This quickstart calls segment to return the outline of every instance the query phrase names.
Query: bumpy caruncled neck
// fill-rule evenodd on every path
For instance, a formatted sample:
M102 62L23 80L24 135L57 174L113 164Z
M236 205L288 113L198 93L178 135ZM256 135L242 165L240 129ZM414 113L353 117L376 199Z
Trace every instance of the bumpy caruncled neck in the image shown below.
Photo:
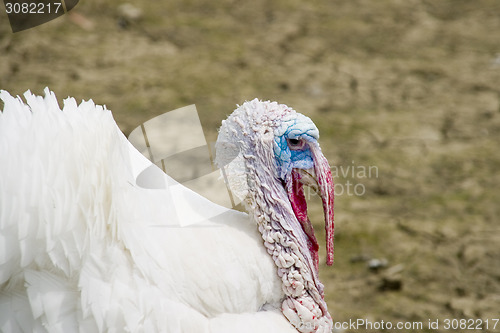
M270 172L270 168L263 168L261 163L265 163L266 159L260 159L256 155L250 156L246 155L246 167L251 170L247 173L250 186L249 195L246 202L247 208L257 223L267 251L271 256L277 267L278 276L282 279L282 287L286 297L282 303L282 311L284 315L297 330L302 333L323 332L331 332L333 325L332 319L327 310L327 306L324 299L323 286L319 280L317 271L307 245L306 236L293 212L285 190L279 180Z

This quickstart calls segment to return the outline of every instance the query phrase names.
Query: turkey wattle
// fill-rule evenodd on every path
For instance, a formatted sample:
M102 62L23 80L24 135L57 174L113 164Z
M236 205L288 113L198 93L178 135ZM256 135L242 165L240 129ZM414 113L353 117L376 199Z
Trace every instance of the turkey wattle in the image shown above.
M238 195L257 224L267 250L276 264L286 298L282 304L283 315L300 331L310 331L306 328L330 328L325 331L331 331L332 323L324 298L323 286L318 277L318 243L315 237L312 225L307 215L307 206L303 188L304 184L316 188L322 199L325 219L327 251L327 265L333 264L334 196L334 187L329 165L318 144L319 131L310 119L285 105L274 102L265 102L255 99L237 108L222 124L216 146L216 163L223 168L231 190Z

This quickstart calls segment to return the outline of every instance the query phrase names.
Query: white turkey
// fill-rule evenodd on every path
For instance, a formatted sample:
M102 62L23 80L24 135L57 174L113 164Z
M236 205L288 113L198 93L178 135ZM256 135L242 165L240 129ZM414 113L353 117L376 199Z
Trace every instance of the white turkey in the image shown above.
M333 262L333 183L328 163L318 144L319 131L310 119L281 104L256 100L242 104L222 124L216 145L218 165L223 169L230 188L245 204L248 214L218 206L181 185L152 164L129 143L112 118L111 112L91 101L78 104L71 98L66 99L62 111L54 94L46 88L44 97L25 92L25 102L3 90L0 94L4 107L0 115L0 332L207 332L331 332L333 323L324 298L323 286L318 277L318 245L309 218L302 184L311 185L322 197L326 223L327 265ZM137 180L141 177L162 185L145 189ZM201 227L182 227L194 222L202 222Z

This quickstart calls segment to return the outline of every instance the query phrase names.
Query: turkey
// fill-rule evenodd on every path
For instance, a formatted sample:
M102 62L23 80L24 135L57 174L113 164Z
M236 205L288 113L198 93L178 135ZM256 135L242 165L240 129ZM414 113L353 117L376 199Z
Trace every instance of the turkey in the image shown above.
M0 120L0 332L215 332L331 332L333 325L324 297L323 286L318 277L318 244L308 215L303 185L311 186L322 198L325 220L328 266L333 263L333 184L329 166L318 145L319 131L310 119L285 105L256 99L242 104L222 124L216 146L216 161L232 193L243 202L249 214L217 205L176 182L137 151L120 131L108 109L87 100L78 105L73 98L67 98L61 111L54 93L45 88L45 97L26 92L23 99L1 90L0 97L4 105ZM143 186L144 181L155 184L154 188Z

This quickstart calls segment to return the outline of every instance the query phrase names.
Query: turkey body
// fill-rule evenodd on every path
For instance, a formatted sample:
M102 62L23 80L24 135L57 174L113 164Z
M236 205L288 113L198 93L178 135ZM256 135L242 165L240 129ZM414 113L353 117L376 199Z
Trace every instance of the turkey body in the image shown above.
M284 295L274 262L267 253L255 224L247 214L226 209L216 205L177 183L154 166L130 144L115 123L110 111L89 101L77 105L74 99L66 99L61 111L54 94L46 90L46 97L35 96L27 91L25 103L3 91L0 96L4 103L4 110L0 115L0 332L297 332L280 311ZM157 188L144 188L137 180L145 177L161 185Z

